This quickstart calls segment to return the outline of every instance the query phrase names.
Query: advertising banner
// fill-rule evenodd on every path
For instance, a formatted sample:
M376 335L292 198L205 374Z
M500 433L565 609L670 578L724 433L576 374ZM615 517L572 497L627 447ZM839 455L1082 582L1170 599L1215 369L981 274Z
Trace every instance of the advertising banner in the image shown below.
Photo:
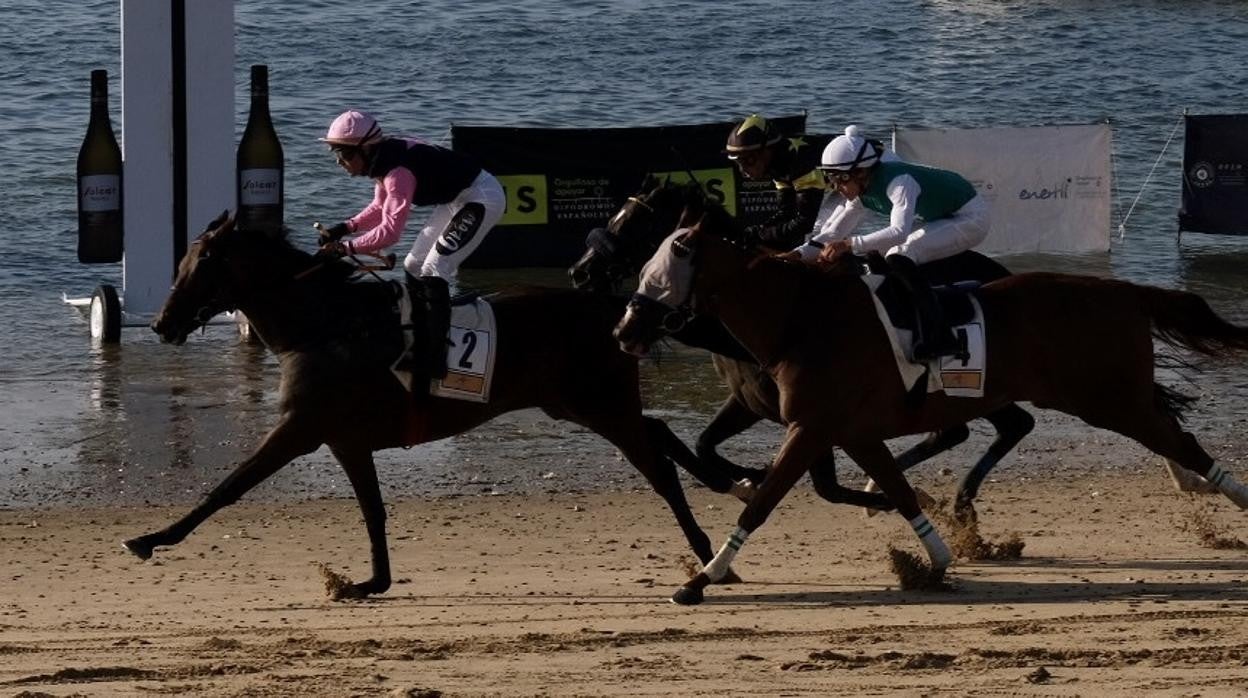
M452 149L472 155L503 184L507 197L507 209L499 224L466 262L471 267L529 267L568 266L584 253L586 234L595 227L602 227L639 188L648 174L680 181L696 178L708 195L747 223L763 220L775 210L775 188L771 181L753 182L742 178L722 151L733 122L637 128L567 129L452 126ZM805 114L771 119L786 136L803 132Z
M989 203L992 213L992 228L988 238L975 249L990 254L1109 251L1112 203L1112 132L1109 124L961 129L895 129L894 148L903 160L954 171L969 180Z
M1248 234L1248 115L1187 115L1185 119L1185 142L1183 162L1182 200L1179 215L1180 230L1220 234Z

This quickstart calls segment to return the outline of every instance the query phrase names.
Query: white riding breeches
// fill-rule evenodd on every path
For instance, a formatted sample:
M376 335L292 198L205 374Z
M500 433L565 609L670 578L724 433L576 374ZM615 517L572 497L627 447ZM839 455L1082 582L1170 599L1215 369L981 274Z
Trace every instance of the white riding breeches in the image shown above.
M483 169L475 180L452 201L435 206L404 261L404 268L413 276L435 276L446 280L450 286L455 287L459 265L477 248L503 215L506 205L505 193L498 180Z
M925 222L910 233L903 242L889 249L885 254L902 254L918 264L946 258L973 248L985 239L991 227L991 212L987 202L978 194L949 217Z

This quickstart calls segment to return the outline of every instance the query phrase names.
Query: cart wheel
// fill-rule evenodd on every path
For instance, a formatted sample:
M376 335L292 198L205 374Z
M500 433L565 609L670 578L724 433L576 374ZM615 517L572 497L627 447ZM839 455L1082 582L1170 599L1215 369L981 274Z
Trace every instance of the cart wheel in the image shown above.
M92 296L90 304L90 330L92 338L98 338L104 343L115 344L120 342L121 326L121 308L117 292L113 286L106 284L98 286Z

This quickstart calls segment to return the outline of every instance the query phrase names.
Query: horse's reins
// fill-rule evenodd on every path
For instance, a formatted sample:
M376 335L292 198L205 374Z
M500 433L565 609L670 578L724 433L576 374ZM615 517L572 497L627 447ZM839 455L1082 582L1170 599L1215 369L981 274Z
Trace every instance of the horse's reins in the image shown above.
M636 196L630 196L625 200L633 203L638 205L650 212L654 214L654 208L640 198Z
M371 257L381 261L379 265L368 264L363 261L354 253L348 253L344 256L350 259L357 267L359 271L367 272L379 281L385 281L375 272L393 269L396 265L396 258L393 253L385 256L369 253L358 253L361 255ZM320 262L294 275L293 280L301 280L322 269L326 266L327 262Z
M378 281L385 281L375 272L379 270L389 270L394 268L396 264L396 256L392 253L386 256L370 253L358 253L380 260L382 265L370 265L360 260L354 252L349 251L344 255L356 265L359 270L370 274ZM321 262L293 276L293 280L299 281L325 267L326 262ZM322 234L325 230L321 223L317 222L312 225Z

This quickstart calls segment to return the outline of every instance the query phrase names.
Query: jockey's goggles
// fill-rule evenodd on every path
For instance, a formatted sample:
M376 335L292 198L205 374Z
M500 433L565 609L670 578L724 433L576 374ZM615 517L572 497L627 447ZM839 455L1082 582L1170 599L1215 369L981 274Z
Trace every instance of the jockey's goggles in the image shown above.
M825 182L830 183L846 183L853 179L855 171L853 170L820 169Z

